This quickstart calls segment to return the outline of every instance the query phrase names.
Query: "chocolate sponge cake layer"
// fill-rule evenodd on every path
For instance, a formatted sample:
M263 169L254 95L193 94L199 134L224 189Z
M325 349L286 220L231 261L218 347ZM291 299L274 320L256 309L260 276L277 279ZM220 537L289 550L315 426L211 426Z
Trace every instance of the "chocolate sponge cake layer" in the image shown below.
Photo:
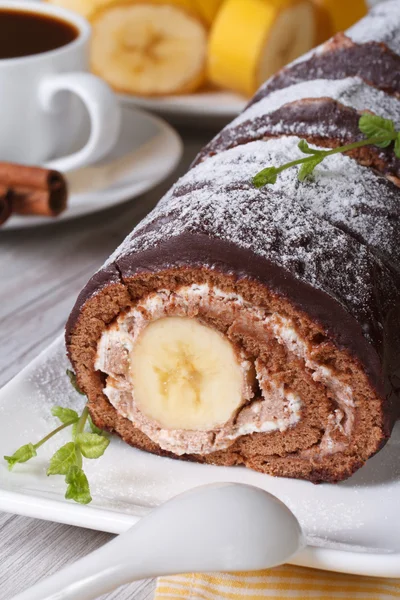
M398 99L359 80L330 81L331 98L319 96L320 80L292 86L290 103L272 93L248 108L230 128L230 142L223 145L221 135L202 153L199 161L161 200L155 209L140 223L83 289L67 323L67 347L79 384L88 397L89 411L96 425L118 434L128 443L143 450L170 457L226 466L243 465L271 475L301 478L316 482L337 482L349 476L386 443L399 412L400 364L400 189L390 181L397 169L393 149L371 149L370 157L334 155L316 167L312 181L298 182L296 169L283 171L275 184L256 190L251 178L264 167L300 158L298 134L324 146L357 134L356 120L361 110L379 111L395 121L397 117ZM253 123L255 131L268 123L271 129L281 123L282 130L251 137L240 134L242 124ZM393 52L394 37L381 34L379 40ZM293 131L294 114L298 124L307 119L306 131ZM400 20L400 5L389 1L390 7ZM379 28L387 15L381 6L378 16Z

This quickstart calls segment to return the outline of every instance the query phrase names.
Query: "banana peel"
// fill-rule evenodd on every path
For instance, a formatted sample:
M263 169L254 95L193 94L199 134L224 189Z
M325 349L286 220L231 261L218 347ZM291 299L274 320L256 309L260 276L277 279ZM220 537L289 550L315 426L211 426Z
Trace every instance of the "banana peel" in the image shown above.
M226 0L220 9L211 28L208 47L208 75L211 81L218 86L251 96L263 81L286 64L310 49L315 45L317 20L315 6L308 0Z

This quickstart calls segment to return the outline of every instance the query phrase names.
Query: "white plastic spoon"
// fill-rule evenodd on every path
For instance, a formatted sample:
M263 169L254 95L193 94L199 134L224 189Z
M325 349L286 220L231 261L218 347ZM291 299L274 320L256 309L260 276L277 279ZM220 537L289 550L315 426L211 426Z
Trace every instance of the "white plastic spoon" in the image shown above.
M305 544L299 523L291 511L274 496L256 487L232 483L222 483L199 487L177 496L154 510L126 532L92 553L18 595L12 600L91 600L122 585L132 581L156 576L192 572L259 570L285 562Z

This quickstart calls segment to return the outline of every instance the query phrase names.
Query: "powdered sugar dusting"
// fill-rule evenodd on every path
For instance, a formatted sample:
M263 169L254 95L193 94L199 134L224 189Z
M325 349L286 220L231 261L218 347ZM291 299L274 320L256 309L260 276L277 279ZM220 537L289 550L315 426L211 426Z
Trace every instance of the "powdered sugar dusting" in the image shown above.
M398 190L389 182L344 156L331 157L317 168L314 181L300 184L295 169L282 173L275 185L257 191L251 183L252 177L263 168L303 156L297 148L299 130L285 118L286 107L300 100L328 98L342 105L340 113L333 101L335 116L321 122L310 114L300 135L314 135L335 140L345 134L357 135L355 111L369 110L392 120L400 127L400 101L355 77L331 80L321 72L318 79L297 83L282 90L278 90L251 106L223 131L240 146L225 151L215 142L216 156L209 157L183 177L111 257L107 264L117 263L121 257L150 249L164 241L185 234L202 234L234 244L267 259L336 299L360 322L367 337L377 328L382 329L382 315L397 299L396 285L399 279L400 252L397 240L399 217ZM386 42L392 49L400 33L400 3L395 0L378 7L348 33L355 44L372 40ZM389 175L397 172L394 157L391 165L387 156L378 154ZM282 134L294 135L276 140L253 142L247 140ZM275 114L263 131L262 117L283 107L282 111ZM346 117L348 130L338 125L343 113ZM129 261L124 261L124 276L129 274ZM169 258L167 266L173 266L175 258Z
M247 185L246 192L257 196L257 194L287 196L286 203L291 198L294 204L298 203L305 209L309 208L317 215L335 225L345 227L347 231L385 255L386 260L395 264L400 270L400 248L397 242L396 222L400 221L400 204L398 200L398 190L368 168L360 166L348 157L339 154L326 158L324 162L317 167L313 180L301 184L298 180L296 167L282 172L274 186L268 186L259 191L251 187L251 179L259 170L270 165L278 165L304 156L297 147L299 139L294 137L285 137L261 142L255 142L221 153L221 158L215 157L191 171L177 183L171 195L179 197L189 186L204 204L209 201L218 216L219 211L213 193L218 193L219 189L229 189L240 183ZM178 198L174 203L168 195L162 202L167 207L169 212L175 209L170 204L182 204ZM238 209L233 201L229 209L231 214ZM184 211L186 221L188 217L188 206ZM285 208L281 205L280 212L285 212ZM240 193L236 196L240 202ZM253 220L250 213L248 220ZM262 252L261 245L257 251Z
M400 129L400 99L367 84L358 77L348 77L343 79L317 79L304 81L269 92L266 96L250 106L230 124L223 129L199 154L196 163L209 155L234 146L265 138L283 135L290 135L321 139L329 146L334 146L336 142L345 144L362 138L358 125L360 114L365 111L371 112L393 121L396 127ZM388 176L399 177L400 163L391 150L374 148L368 150L373 159L373 165ZM360 152L359 159L363 158Z
M299 83L271 93L257 103L252 105L228 125L227 129L234 128L239 125L246 122L249 136L256 134L259 138L263 134L262 123L254 120L269 114L287 104L298 100L312 98L331 98L346 106L353 108L358 111L368 110L392 120L400 127L400 100L368 85L356 76L339 80L316 79ZM308 126L307 133L312 134L324 135L325 123L316 122ZM269 134L279 133L282 129L279 124L273 128L269 123L268 130ZM336 138L343 132L338 131ZM252 132L252 128L256 128L256 132Z
M346 35L352 39L356 43L360 44L372 41L385 43L395 53L400 54L400 2L397 0L389 0L389 1L379 4L363 19L346 31Z
M326 167L322 168L316 184L298 184L295 171L289 171L277 185L258 190L251 183L252 176L265 166L284 163L287 158L301 155L295 138L281 138L267 142L254 142L221 153L208 159L187 173L162 200L159 204L123 243L109 260L118 262L119 257L151 248L165 240L186 233L201 233L233 243L275 263L293 273L296 277L322 289L345 305L347 309L364 323L367 335L368 323L373 323L377 278L378 272L390 290L390 277L378 259L374 258L366 245L369 239L364 241L356 239L359 233L367 237L369 228L359 220L361 232L351 235L334 225L335 215L341 215L340 204L347 208L348 216L343 217L344 224L352 227L351 215L359 198L371 196L370 184L376 189L375 204L387 192L388 183L344 157L329 161L333 171Z
M398 242L400 215L399 191L395 186L378 176L371 170L358 164L347 156L339 154L326 158L315 170L313 179L303 183L298 182L296 167L282 172L273 188L264 188L279 194L290 196L303 206L309 208L320 217L339 227L369 246L396 270L400 271L400 246ZM281 138L261 142L259 163L248 162L244 168L245 172L224 173L234 182L244 177L251 178L257 171L268 165L279 165L303 156L298 149L298 138Z

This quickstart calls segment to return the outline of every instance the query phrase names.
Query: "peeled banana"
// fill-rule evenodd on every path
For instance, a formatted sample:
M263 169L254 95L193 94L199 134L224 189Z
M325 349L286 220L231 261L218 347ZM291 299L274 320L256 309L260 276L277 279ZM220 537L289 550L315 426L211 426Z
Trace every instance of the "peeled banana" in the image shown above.
M316 11L310 0L226 0L220 9L211 30L208 49L208 75L213 83L251 96L263 82L280 68L314 46L316 38Z
M180 6L159 2L149 3L132 1L110 5L96 12L92 18L93 35L91 51L91 62L93 71L104 79L118 91L139 95L164 95L192 92L204 82L207 45L207 28L194 14L184 10Z
M193 319L182 317L167 317L150 323L141 333L130 356L131 369L130 373L135 401L142 412L165 429L210 430L227 422L235 411L242 403L245 376L231 343L219 332Z

